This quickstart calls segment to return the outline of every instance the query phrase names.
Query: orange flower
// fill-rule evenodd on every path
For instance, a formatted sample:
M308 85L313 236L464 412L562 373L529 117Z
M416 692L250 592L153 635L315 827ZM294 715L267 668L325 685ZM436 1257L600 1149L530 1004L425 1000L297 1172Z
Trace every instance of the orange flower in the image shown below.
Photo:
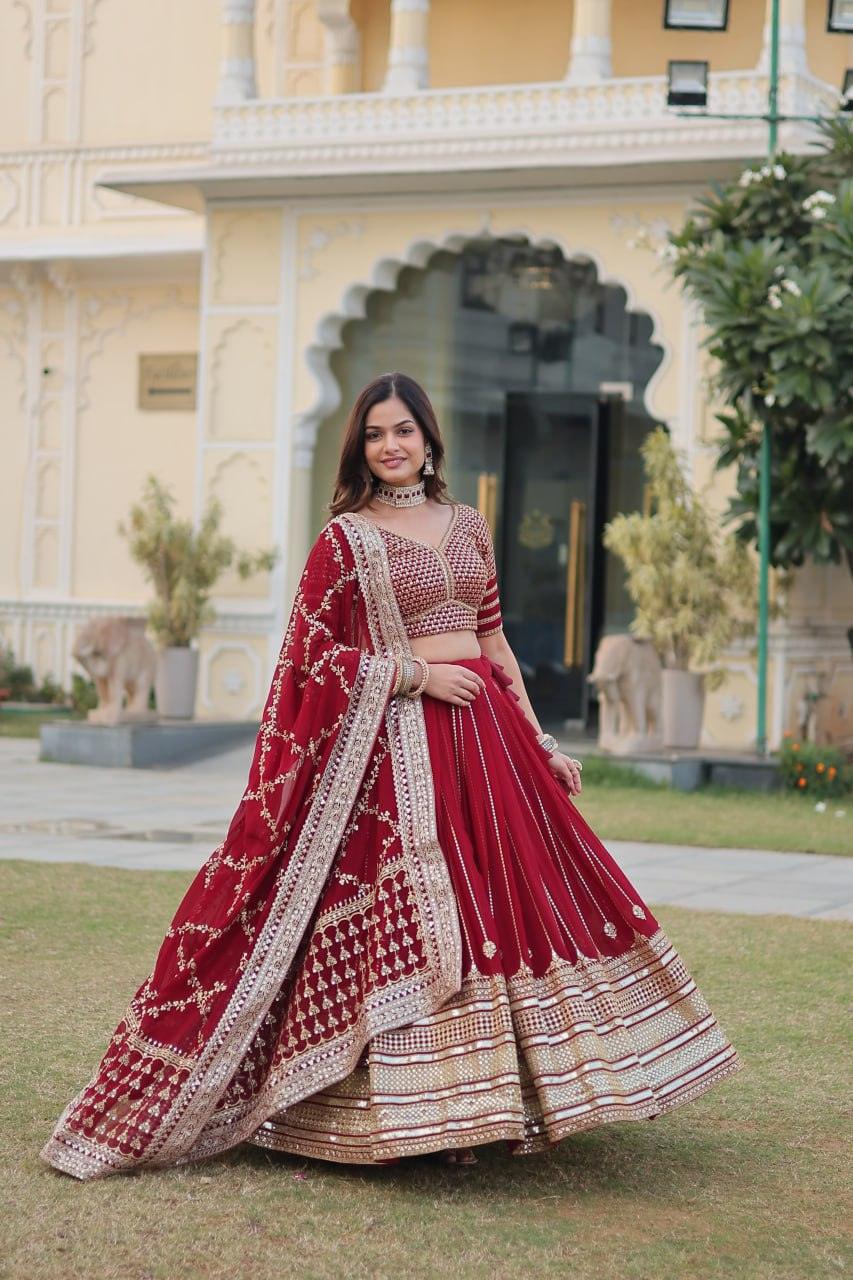
M823 773L826 767L823 762L818 762L816 766L816 771L819 773Z
M803 772L805 766L804 766L802 762L796 762L795 768L797 772Z
M793 735L791 731L784 731L783 736L784 739L789 739L793 737Z
M807 785L807 779L804 777L799 777L797 785L801 788L805 788Z
M792 743L791 748L792 751L798 751L799 749L799 744L797 743Z
M837 770L835 766L830 766L828 770L828 776L830 780L834 779L837 773Z

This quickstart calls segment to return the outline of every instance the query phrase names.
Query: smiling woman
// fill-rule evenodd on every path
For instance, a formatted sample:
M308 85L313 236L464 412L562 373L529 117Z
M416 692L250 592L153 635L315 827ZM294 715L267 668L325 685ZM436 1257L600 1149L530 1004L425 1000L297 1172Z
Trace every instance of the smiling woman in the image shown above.
M474 1145L505 1139L517 1155L535 1152L578 1130L615 1121L652 1118L698 1096L741 1066L737 1055L657 920L571 802L580 789L580 764L559 753L536 719L502 626L494 552L488 523L477 509L450 500L442 477L442 438L426 393L404 374L386 374L360 393L346 427L331 518L309 554L265 709L247 788L224 841L204 864L179 907L150 975L131 1002L94 1079L67 1107L43 1153L53 1165L81 1178L201 1159L244 1141L326 1159L373 1164L438 1150L452 1163L471 1163Z

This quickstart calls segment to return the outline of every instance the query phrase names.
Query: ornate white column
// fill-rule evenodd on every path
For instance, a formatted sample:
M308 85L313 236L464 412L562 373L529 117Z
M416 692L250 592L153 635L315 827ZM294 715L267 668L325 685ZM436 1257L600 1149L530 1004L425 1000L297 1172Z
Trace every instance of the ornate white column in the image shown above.
M429 0L392 0L391 23L387 72L383 88L388 93L408 93L427 88L429 83L428 50Z
M349 0L316 0L316 12L324 32L324 88L329 95L353 92L360 88L358 71L360 48L360 38L358 28L351 16Z
M779 33L779 75L808 73L805 24L805 0L780 0ZM767 0L762 50L758 69L766 74L769 69L769 47L770 43L772 0Z
M572 83L590 83L610 78L612 74L611 51L611 0L575 0L570 59L566 80Z
M255 71L254 34L255 12L255 0L221 0L220 23L220 46L221 52L216 103L222 104L237 103L257 96Z

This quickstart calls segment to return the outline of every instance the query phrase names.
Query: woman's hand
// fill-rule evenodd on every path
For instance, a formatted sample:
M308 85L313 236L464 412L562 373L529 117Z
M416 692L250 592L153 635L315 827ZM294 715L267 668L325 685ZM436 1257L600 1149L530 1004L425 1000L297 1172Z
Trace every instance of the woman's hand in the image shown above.
M577 761L555 750L548 759L548 765L554 775L570 796L581 794L582 787L580 767Z
M465 705L472 702L486 686L481 676L465 667L450 663L429 663L429 676L423 692L432 697L458 705Z

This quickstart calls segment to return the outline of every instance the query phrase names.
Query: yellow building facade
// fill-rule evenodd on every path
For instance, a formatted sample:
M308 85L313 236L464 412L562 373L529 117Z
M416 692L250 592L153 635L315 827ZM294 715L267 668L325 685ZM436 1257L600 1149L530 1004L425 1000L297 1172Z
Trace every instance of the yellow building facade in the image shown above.
M413 373L433 396L447 440L451 491L489 511L498 544L507 631L544 709L571 722L589 717L585 680L596 639L630 620L618 573L601 558L599 529L609 515L638 503L638 442L654 422L666 423L696 483L724 506L725 479L713 474L713 424L696 316L670 283L655 251L711 177L732 175L765 152L764 124L681 117L665 107L666 62L677 57L710 59L710 110L759 112L766 97L766 18L764 0L733 0L726 33L664 31L659 0L152 0L34 0L0 8L4 77L0 85L0 620L17 657L69 684L74 627L93 614L142 612L148 589L116 529L152 471L172 488L184 514L199 514L210 495L223 500L226 531L251 549L276 544L283 552L273 573L220 582L215 623L201 637L200 717L254 717L260 710L304 557L326 517L342 421L357 386L392 366ZM817 688L822 735L843 740L853 694L847 628L853 597L846 571L808 566L796 576L785 620L773 624L769 689L771 745L796 724L805 691ZM782 0L782 110L801 115L832 109L853 54L850 38L827 34L825 0ZM707 700L704 744L747 749L755 739L754 657L745 649L730 654L726 683ZM199 357L192 407L147 407L140 397L140 356ZM785 124L780 143L796 151L809 146L808 125Z

